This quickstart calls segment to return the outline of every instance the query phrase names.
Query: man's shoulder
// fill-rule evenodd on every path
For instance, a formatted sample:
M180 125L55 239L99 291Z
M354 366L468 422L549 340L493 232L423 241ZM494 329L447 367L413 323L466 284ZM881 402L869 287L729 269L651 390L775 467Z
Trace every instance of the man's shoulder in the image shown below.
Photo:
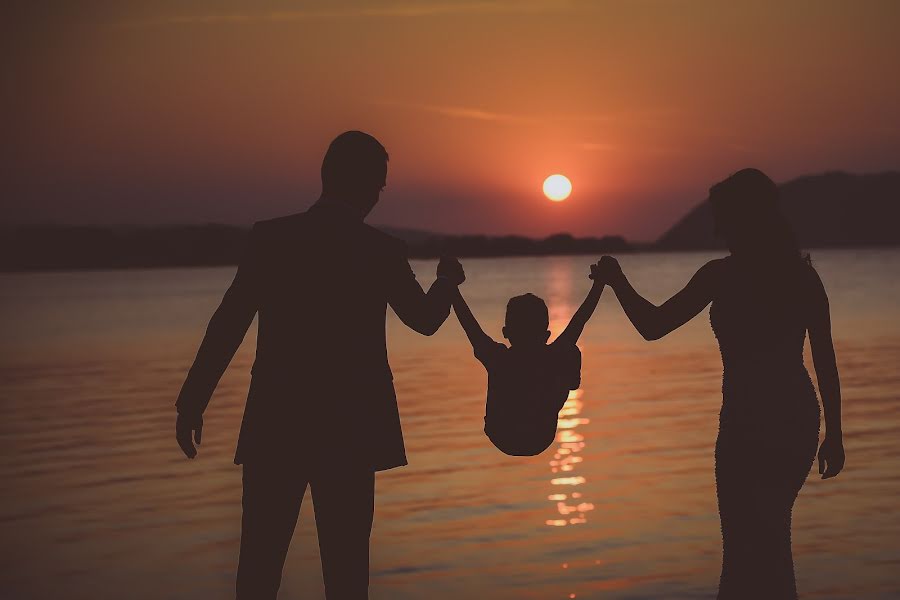
M253 227L252 234L255 238L262 238L269 239L283 236L290 237L294 235L301 235L305 232L314 232L321 235L323 228L329 231L336 226L334 221L322 222L313 211L308 211L256 222ZM346 238L375 252L393 255L406 256L407 246L404 241L373 226L363 222L339 222L336 230L331 233L339 238Z
M362 233L370 242L377 245L388 251L405 255L407 251L407 244L401 239L385 232L376 227L363 222L361 227Z
M258 233L267 232L275 232L281 230L288 230L305 224L307 217L307 213L303 212L274 218L265 220L257 221L253 226L253 231Z
M297 214L289 215L255 222L250 231L250 241L254 247L267 246L279 239L286 239L297 233L303 229L303 224L305 220L303 212Z

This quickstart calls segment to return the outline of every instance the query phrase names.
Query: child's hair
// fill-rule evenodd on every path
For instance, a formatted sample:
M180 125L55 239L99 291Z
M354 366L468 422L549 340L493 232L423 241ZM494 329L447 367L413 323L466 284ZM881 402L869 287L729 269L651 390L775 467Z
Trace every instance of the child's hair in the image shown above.
M541 298L531 293L516 296L508 300L505 323L506 327L517 330L546 331L549 326L549 317L547 305Z

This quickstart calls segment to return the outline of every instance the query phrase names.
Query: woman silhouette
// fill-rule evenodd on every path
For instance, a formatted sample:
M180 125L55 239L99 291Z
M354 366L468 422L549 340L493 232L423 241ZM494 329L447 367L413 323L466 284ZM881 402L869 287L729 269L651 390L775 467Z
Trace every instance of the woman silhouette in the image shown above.
M723 559L718 598L723 599L792 599L797 597L790 540L791 509L814 460L819 431L819 408L814 388L803 362L804 339L808 330L825 415L826 435L817 455L823 480L837 475L844 466L840 408L840 387L832 340L828 300L825 289L808 256L801 255L790 226L778 208L778 187L758 169L744 169L712 187L709 196L717 232L726 242L731 256L706 263L693 277L685 288L658 307L637 294L613 258L604 256L599 263L601 275L614 290L628 318L646 340L657 340L690 320L711 303L710 322L718 340L723 362L723 400L716 450L716 483L723 542Z

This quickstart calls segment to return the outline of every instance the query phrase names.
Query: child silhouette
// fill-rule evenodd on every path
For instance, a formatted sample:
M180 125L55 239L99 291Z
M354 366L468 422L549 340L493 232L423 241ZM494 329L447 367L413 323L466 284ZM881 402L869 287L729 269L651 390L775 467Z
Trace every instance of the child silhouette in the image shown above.
M483 364L489 375L485 419L485 433L494 445L505 454L516 456L532 456L543 452L555 439L558 414L567 399L569 390L577 389L580 385L581 355L576 343L599 301L605 283L594 278L597 265L591 265L592 286L586 298L565 329L552 344L547 344L550 335L548 309L543 299L529 293L511 298L508 303L503 334L510 346L495 341L483 331L458 289L453 302L454 310L473 347L475 357Z

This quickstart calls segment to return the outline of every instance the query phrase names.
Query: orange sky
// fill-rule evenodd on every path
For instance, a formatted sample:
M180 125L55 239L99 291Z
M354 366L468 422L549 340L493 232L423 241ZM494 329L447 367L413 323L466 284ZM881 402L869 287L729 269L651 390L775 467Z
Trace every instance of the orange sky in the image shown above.
M867 172L900 168L900 2L774 2L356 1L309 2L173 2L81 3L81 12L19 14L4 68L4 88L13 90L11 107L4 111L14 150L5 192L5 220L21 222L102 223L249 222L302 209L317 197L320 159L331 137L346 129L362 129L380 137L391 155L388 186L372 222L452 232L601 235L620 232L633 239L653 239L703 197L708 186L740 167L757 165L778 180L831 169ZM543 178L556 171L570 176L575 190L567 202L551 203L540 194Z

